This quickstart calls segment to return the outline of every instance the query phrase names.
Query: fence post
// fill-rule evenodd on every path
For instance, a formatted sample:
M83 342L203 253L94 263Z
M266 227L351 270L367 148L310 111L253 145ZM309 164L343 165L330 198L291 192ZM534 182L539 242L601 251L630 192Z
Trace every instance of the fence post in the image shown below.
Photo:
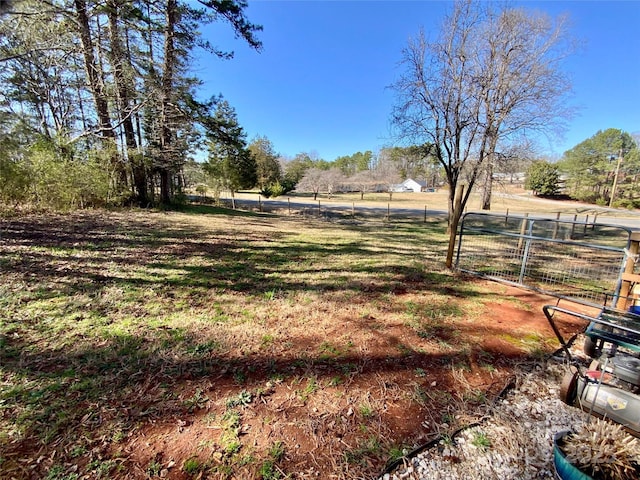
M355 218L355 202L352 202L352 217Z
M258 200L259 206L259 210L260 212L264 211L262 209L262 205L261 196L259 194Z
M509 210L508 208L507 208L505 216L505 227L508 226Z
M387 210L386 220L389 221L390 221L390 203L388 203Z
M595 230L596 222L597 224L597 217L599 212L595 212L594 214L592 226L592 230Z
M586 234L587 228L589 217L588 213L585 218L585 220L583 230L583 234L587 235Z
M529 238L527 238L522 256L522 261L521 268L519 276L519 284L524 285L524 278L526 271L527 264L531 246L532 238L531 240L533 225L534 221L527 221L528 213L526 213L523 222L523 228L527 223L529 227L525 229L521 229L521 236L526 232ZM520 240L522 241L522 237Z
M424 216L424 223L427 223L427 205L425 205Z
M290 198L290 197L288 197L288 212L290 216L291 214Z
M321 213L321 202L322 201L318 200L318 215L322 214Z
M556 218L556 222L554 223L554 227L552 235L552 239L556 239L557 238L559 222L560 218L560 212L557 212Z
M577 214L574 214L573 222L572 225L569 237L569 239L573 240L574 238L575 231L575 227L577 220Z
M526 228L528 221L528 213L525 213L523 218L521 222L520 231L520 237L518 243L518 250L521 250L523 247L523 236L524 236L526 232Z

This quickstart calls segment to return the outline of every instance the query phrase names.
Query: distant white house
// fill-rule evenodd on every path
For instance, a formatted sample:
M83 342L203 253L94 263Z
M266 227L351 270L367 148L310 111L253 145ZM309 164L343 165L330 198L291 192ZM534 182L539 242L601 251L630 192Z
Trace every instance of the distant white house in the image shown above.
M426 182L422 181L418 181L411 179L407 179L399 184L394 185L391 190L394 192L422 192L427 190L427 186Z

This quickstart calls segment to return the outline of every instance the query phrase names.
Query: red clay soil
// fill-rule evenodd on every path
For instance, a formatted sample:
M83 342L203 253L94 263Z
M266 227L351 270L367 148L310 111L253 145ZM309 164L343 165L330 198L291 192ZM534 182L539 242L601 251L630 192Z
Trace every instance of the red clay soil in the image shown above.
M452 357L410 352L400 360L389 353L401 343L406 327L387 328L375 346L369 343L368 362L357 367L357 374L348 376L348 386L331 387L328 377L335 368L332 363L291 366L290 370L306 377L313 375L323 387L304 400L298 392L306 386L288 380L260 383L263 389L252 402L241 408L241 422L238 426L242 447L264 452L276 441L282 441L285 453L276 470L284 475L265 478L327 478L372 478L382 470L388 458L376 451L375 438L369 446L362 438L381 437L384 442L413 447L474 418L474 406L480 409L512 381L522 363L531 361L531 351L527 351L527 335L544 339L545 350L534 354L542 356L560 347L542 311L543 305L556 304L557 300L522 289L486 283L508 299L489 304L481 316L460 327L464 336L475 339L467 367L451 368ZM225 470L225 453L220 450L223 443L222 401L238 394L238 387L227 373L184 385L183 397L188 397L200 389L208 400L193 413L177 415L173 418L141 422L118 449L129 478L146 478L149 465L157 463L162 476L175 479L201 478L262 478L253 470ZM184 472L184 461L198 451L198 462L219 464L205 473L190 475ZM565 316L556 322L565 339L584 329L584 321ZM371 413L362 409L362 399L369 397ZM571 304L572 309L589 311ZM244 389L256 391L249 383ZM348 359L342 359L342 365L349 364Z
M44 447L23 443L13 445L2 455L7 459L30 459L22 471L13 469L11 475L0 474L0 478L43 478L52 465L64 465L64 476L46 478L120 478L135 479L158 478L184 479L203 478L263 479L276 478L375 478L388 462L392 445L409 449L479 418L487 404L511 382L522 367L560 347L541 309L556 300L529 291L465 277L465 282L477 282L497 296L495 302L483 304L483 312L457 324L457 332L438 331L440 342L467 340L466 351L449 353L409 350L398 356L398 347L407 344L408 329L403 324L387 325L374 343L367 338L365 353L301 362L307 347L298 343L284 358L259 360L220 367L210 364L207 375L198 375L186 370L173 379L149 378L139 384L138 400L124 405L109 399L99 406L100 416L84 418L78 430L97 428L102 435L86 440L87 451L73 453L72 447L52 444ZM557 324L565 339L584 329L585 322L570 317L558 318ZM109 422L123 426L116 441L114 431L103 430ZM371 331L377 331L376 318L363 319ZM359 330L353 328L352 343L360 346ZM231 427L225 412L237 412L235 423ZM240 371L246 378L240 386L236 380ZM534 344L543 351L532 351L528 342ZM251 392L243 404L241 392ZM76 471L82 472L79 477L67 476ZM328 338L345 326L338 325ZM101 474L99 465L107 465ZM239 399L231 406L230 399Z

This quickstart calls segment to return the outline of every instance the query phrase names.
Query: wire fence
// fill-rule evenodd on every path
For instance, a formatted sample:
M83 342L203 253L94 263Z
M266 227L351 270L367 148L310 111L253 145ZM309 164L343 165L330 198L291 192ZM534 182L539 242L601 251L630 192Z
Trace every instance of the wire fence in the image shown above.
M468 213L462 218L455 265L458 270L535 290L550 295L594 306L611 305L619 299L620 281L630 243L631 229L623 226L599 223L596 215L586 216L581 221L576 214L573 221L555 219L510 215L507 210L506 214ZM356 203L338 205L317 200L305 203L289 199L264 200L258 196L257 201L242 199L217 201L219 205L248 211L318 218L331 221L362 222L367 221L404 222L441 222L446 216L446 212L428 209L404 208L389 202L386 207L357 205Z
M330 220L352 220L357 219L361 220L406 221L421 221L425 223L434 219L442 220L446 218L446 211L429 208L426 202L423 208L403 206L390 201L385 206L382 201L374 205L370 204L360 204L354 201L347 203L333 203L320 199L303 201L288 198L266 199L259 197L250 200L244 199L220 199L216 200L206 197L190 195L187 199L192 202L217 205L240 210L257 212L320 218Z
M554 296L594 306L606 305L619 295L620 281L630 243L631 231L626 227L594 223L478 213L469 213L464 216L461 223L456 262L457 268L462 271L521 286Z

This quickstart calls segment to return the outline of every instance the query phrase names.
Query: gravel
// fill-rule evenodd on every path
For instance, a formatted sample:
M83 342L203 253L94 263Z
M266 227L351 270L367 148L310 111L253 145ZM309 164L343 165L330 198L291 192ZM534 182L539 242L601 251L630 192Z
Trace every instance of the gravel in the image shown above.
M431 447L412 457L404 460L404 464L378 478L382 480L452 480L469 479L484 480L495 479L506 480L555 479L552 448L554 435L560 431L572 428L587 420L587 414L577 408L566 405L559 398L560 382L567 368L559 362L551 360L536 367L530 372L523 374L516 387L496 402L487 416L475 426L464 429L452 438L442 437Z

